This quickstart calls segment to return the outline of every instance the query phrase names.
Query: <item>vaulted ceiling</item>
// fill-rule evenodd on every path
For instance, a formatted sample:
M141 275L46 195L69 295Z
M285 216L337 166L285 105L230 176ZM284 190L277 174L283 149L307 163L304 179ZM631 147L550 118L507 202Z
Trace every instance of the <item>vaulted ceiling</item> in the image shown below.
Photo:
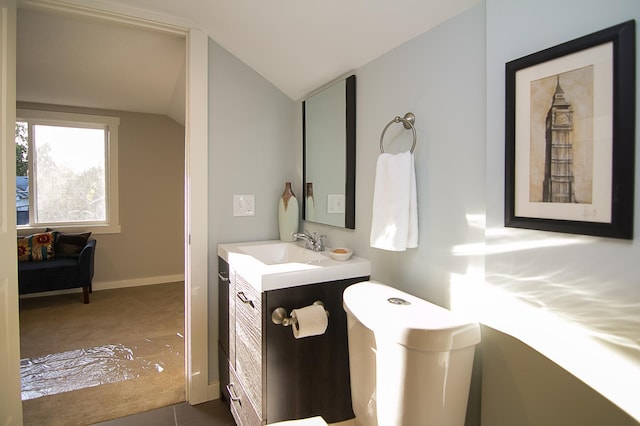
M65 15L28 9L19 9L18 15L17 80L17 99L21 101L159 114L167 115L180 122L184 122L185 76L185 37L74 15Z
M145 14L168 17L202 29L214 40L269 81L292 99L297 101L318 87L365 64L455 15L477 4L479 0L327 0L313 2L308 0L180 0L64 0L65 3L116 10L120 13ZM164 114L176 117L175 104L184 103L185 43L181 36L86 17L65 15L31 8L20 8L18 23L18 100Z

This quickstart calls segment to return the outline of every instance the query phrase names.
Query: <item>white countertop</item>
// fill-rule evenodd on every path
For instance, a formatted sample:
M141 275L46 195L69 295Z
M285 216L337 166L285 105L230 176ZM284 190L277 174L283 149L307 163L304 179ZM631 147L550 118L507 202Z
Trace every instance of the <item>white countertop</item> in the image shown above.
M218 244L218 255L230 265L230 269L241 276L259 291L266 291L292 287L309 284L345 279L371 275L371 266L369 260L355 256L346 261L337 261L330 258L326 250L317 260L304 263L298 262L266 264L243 251L242 247L273 244L285 244L300 245L294 242L281 242L277 240Z

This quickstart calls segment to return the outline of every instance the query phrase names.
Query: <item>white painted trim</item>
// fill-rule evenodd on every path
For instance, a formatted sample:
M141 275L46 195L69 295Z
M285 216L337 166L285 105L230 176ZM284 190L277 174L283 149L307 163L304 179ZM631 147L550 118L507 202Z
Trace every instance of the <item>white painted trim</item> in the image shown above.
M218 382L210 383L208 387L208 398L210 401L213 400L220 399L220 385L219 380Z
M94 292L98 291L118 289L135 287L162 284L174 283L177 285L184 286L184 274L177 274L175 275L159 276L125 280L116 281L94 282L92 286ZM66 294L82 293L82 288L75 288L73 289L57 290L53 291L33 293L19 296L21 299Z
M192 405L208 401L209 371L208 300L208 259L209 255L208 232L208 53L208 37L204 32L191 29L187 38L187 88L185 170L186 175L185 196L185 283L186 289L185 304L187 311L185 326L185 334L186 346L191 349L185 358L187 389L186 399Z
M16 231L14 187L15 165L15 141L16 69L16 0L0 0L0 250L3 254L0 263L0 384L0 425L23 425L22 403L20 397L20 340L18 295L15 241Z
M68 232L72 232L69 228L83 227L97 234L103 234L119 233L121 229L119 219L119 184L118 153L120 117L89 114L82 114L54 111L45 111L34 109L16 109L17 120L26 120L30 125L35 124L76 125L107 130L108 136L105 141L106 146L105 159L105 189L108 194L107 202L106 223L100 222L75 222L55 224L38 223L18 227L19 231L38 229L49 226L63 228ZM30 213L30 223L34 218L36 208L31 204L38 202L31 198L29 207L34 210ZM33 179L30 179L29 190L33 191ZM31 160L29 164L30 169L35 166ZM33 149L30 141L29 149Z
M77 14L97 18L102 20L106 20L134 25L138 27L146 28L171 33L184 35L188 33L188 29L194 27L194 23L177 17L146 10L100 0L20 0L20 7L32 9L45 10L70 14Z
M133 287L161 284L170 283L178 283L183 286L184 278L184 274L177 274L173 275L157 276L152 277L140 278L116 281L93 282L93 291L95 291Z

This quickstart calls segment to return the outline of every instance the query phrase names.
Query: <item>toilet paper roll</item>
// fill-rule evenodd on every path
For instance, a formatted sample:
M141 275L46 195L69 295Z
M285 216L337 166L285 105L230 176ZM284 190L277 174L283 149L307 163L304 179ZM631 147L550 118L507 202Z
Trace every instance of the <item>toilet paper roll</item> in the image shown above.
M323 305L312 305L298 309L294 309L291 314L291 318L296 318L297 322L292 325L293 334L296 339L323 334L326 330L328 323L328 319L325 311Z

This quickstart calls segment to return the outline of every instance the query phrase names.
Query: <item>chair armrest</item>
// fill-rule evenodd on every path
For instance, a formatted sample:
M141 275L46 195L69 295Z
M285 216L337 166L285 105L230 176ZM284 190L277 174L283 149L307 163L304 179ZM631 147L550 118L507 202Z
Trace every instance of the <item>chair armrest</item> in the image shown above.
M92 279L94 275L94 263L96 243L96 239L90 239L81 251L79 255L78 263L80 271L81 280L83 285L90 285Z

